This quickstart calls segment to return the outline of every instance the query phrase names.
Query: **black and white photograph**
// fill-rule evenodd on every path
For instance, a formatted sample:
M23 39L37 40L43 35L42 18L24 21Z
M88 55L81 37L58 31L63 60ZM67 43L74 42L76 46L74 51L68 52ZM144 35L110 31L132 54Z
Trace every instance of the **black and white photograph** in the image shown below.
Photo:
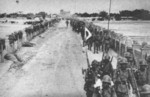
M150 97L150 0L0 0L0 97Z

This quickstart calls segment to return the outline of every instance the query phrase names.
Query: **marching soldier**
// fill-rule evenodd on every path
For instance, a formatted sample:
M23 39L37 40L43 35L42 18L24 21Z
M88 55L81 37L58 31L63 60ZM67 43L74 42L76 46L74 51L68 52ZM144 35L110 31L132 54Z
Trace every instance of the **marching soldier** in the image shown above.
M92 67L92 71L95 72L97 67L98 67L98 63L99 64L97 60L93 60L91 65Z
M93 40L93 36L92 36L86 41L88 42L86 42L88 46L88 50L92 51L90 50L92 50Z
M128 64L126 59L124 57L120 62L120 68L115 71L113 78L113 80L115 84L115 88L117 96L118 97L129 97L129 96L128 92L130 87L129 88L130 84L129 86L130 83L133 89L133 92L135 92L136 88L135 90L136 87L134 82L132 78L131 72L129 72L129 70L127 68L127 64Z
M101 50L102 42L102 31L99 31L98 36L98 41L99 45L98 43L99 51Z
M85 32L84 29L85 31L84 27L85 29L85 24L86 23L82 22L80 24L80 31L82 40L84 41Z
M108 53L110 46L110 39L109 35L106 35L103 40L103 51L107 53Z
M102 86L103 84L102 89L102 94L101 92L102 97L116 97L115 89L114 88L111 84L112 81L110 77L111 76L105 75L103 78L102 82L103 82ZM117 97L121 97L123 96L119 96Z
M103 75L103 72L102 67L100 62L98 62L98 66L96 68L96 72L95 70L96 74L100 75L100 79L102 79Z
M139 71L138 69L135 73L135 77L137 82L137 84L140 90L142 86L146 84L147 84L147 65L146 61L142 60L139 62L140 66Z
M70 21L66 20L66 26L68 29L69 22Z
M99 50L100 52L100 45L102 44L101 41L100 31L99 33L98 29L95 30L94 41L93 39L94 43L94 53L98 53Z
M147 80L149 81L147 81L149 85L150 83L150 55L146 57L145 58L148 66L147 67L147 76L148 74Z
M112 76L113 72L113 68L111 63L112 59L110 61L110 56L108 54L106 55L105 56L101 63L102 74L102 78L105 74L106 75Z
M93 73L91 67L89 68L88 69L85 76L85 82L84 89L86 92L87 97L92 97L94 90L94 88L95 78Z
M133 67L134 65L134 61L133 54L132 54L129 52L125 52L125 54L124 55L127 60L129 64L129 67Z

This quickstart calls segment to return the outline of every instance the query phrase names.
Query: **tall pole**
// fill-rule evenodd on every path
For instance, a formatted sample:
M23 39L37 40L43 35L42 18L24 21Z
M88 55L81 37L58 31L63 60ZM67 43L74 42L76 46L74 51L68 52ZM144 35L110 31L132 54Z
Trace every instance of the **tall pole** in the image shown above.
M109 30L110 18L111 6L111 0L110 1L109 8L108 21L108 30Z
M20 4L19 0L16 0L16 5L18 9L17 10L18 12L16 13L20 14L19 7L19 2Z
M76 12L76 0L75 1L75 14Z

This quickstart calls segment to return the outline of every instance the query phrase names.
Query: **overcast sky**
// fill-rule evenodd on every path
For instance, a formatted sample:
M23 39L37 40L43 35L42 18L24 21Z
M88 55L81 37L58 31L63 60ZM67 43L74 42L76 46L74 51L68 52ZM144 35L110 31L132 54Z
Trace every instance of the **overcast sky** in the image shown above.
M19 11L23 11L25 13L31 12L36 13L40 11L44 11L50 13L57 13L61 10L59 9L63 9L67 11L71 11L72 13L77 12L90 12L88 13L103 11L103 10L108 11L109 7L109 1L111 0L19 0L19 2L17 5L16 0L0 0L0 13L7 12L5 13L9 13ZM112 7L111 12L119 12L121 10L126 10L143 9L150 10L150 0L112 0Z

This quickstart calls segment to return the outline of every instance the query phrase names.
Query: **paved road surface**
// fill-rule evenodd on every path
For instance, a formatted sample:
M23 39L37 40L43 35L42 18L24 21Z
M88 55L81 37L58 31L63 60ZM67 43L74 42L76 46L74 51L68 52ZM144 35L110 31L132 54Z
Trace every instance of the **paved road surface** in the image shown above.
M65 26L65 22L63 20L57 27L54 31L49 31L41 37L45 37L40 41L36 40L32 41L38 46L31 48L24 48L19 52L17 53L21 55L23 59L28 59L28 62L21 69L17 71L16 70L12 70L9 72L5 72L2 77L1 75L0 82L0 97L85 97L85 93L83 89L84 82L83 77L81 70L82 68L87 66L86 61L85 55L82 51L82 47L79 40L79 36L72 32L70 28L67 29Z

